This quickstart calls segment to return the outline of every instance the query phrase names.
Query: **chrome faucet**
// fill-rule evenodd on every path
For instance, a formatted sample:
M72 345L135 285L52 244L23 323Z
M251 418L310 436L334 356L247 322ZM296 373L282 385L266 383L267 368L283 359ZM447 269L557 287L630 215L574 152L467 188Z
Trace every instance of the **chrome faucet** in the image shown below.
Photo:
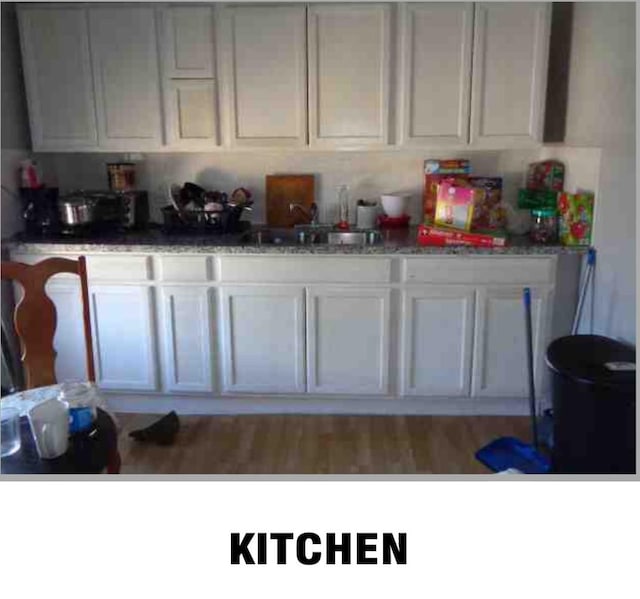
M310 221L311 225L318 225L318 208L315 202L311 204L309 211L300 204L294 203L289 203L289 212L292 213L296 209L303 213Z

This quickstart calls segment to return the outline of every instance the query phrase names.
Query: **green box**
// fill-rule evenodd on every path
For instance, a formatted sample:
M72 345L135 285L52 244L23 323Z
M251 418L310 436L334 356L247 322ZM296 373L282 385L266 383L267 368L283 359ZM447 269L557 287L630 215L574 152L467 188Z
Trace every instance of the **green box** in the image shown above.
M518 192L518 200L517 204L519 209L557 209L557 204L558 192L549 190L540 190L524 189L520 188Z

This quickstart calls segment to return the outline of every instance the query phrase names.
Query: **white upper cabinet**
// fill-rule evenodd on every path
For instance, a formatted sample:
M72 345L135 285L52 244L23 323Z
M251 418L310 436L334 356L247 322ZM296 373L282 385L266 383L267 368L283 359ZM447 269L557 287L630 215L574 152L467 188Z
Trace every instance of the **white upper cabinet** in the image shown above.
M214 56L213 35L214 23L212 6L175 6L162 9L162 39L164 67L164 75L171 78L214 78Z
M165 133L167 145L172 149L205 150L217 146L219 142L218 133L217 89L215 77L214 12L211 6L165 7L160 12L162 25L160 41L161 50Z
M544 104L545 100L551 8L551 3L505 3L476 3L471 118L471 143L486 147L504 147L536 144L542 142Z
M305 5L273 6L239 6L226 7L221 11L218 30L226 110L228 143L233 146L300 146L307 142L306 50Z
M401 83L396 104L400 107L399 128L399 142L407 145L450 144L467 144L469 134L469 112L473 23L473 3L413 3L400 5L400 57Z
M217 146L218 142L218 125L216 107L216 88L214 80L200 79L172 79L164 82L166 139L169 146L178 149L198 149L202 150Z
M20 6L18 10L26 88L28 102L33 150L68 149L86 149L95 148L97 141L96 117L88 36L87 12L84 8L67 6L63 8Z
M382 145L388 143L389 117L390 39L390 7L385 4L327 4L308 6L308 17L309 108L310 114L309 123L310 145L324 147L347 145Z
M114 5L89 8L91 45L95 83L99 146L106 149L121 150L141 150L156 149L162 145L160 87L155 8L151 6L121 6Z

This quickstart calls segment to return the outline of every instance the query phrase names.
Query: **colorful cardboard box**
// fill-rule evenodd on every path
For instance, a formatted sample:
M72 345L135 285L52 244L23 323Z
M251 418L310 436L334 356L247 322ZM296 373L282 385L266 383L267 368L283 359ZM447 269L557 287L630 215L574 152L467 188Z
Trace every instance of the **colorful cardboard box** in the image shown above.
M439 183L446 179L453 177L458 185L467 180L471 170L469 159L448 159L444 160L436 159L429 159L424 162L425 184L423 198L423 212L425 224L432 224L435 218L437 194L437 188Z
M438 184L437 191L436 211L434 221L436 225L461 229L467 231L471 229L475 203L478 191L467 183L463 185L458 185L453 179L447 179Z
M557 207L559 215L559 220L558 225L560 242L565 245L589 246L591 242L592 228L593 224L594 194L589 192L584 192L573 194L563 192L558 195L558 200Z
M555 160L547 160L530 164L528 169L527 180L527 189L562 191L564 184L564 164Z
M476 189L475 202L471 230L476 230L487 229L491 230L504 228L506 224L506 213L502 204L502 178L498 177L469 177L469 183Z

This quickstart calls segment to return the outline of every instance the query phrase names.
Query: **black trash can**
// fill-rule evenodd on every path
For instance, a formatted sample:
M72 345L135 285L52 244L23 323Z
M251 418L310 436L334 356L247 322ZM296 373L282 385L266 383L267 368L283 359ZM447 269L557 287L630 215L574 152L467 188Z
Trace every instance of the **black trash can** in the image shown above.
M604 364L612 362L626 362L635 363L635 350L609 338L593 335L576 335L559 338L548 346L546 361L552 373L553 427L552 472L557 473L622 474L636 473L635 452L636 417L635 412L635 371L618 371L607 368Z

